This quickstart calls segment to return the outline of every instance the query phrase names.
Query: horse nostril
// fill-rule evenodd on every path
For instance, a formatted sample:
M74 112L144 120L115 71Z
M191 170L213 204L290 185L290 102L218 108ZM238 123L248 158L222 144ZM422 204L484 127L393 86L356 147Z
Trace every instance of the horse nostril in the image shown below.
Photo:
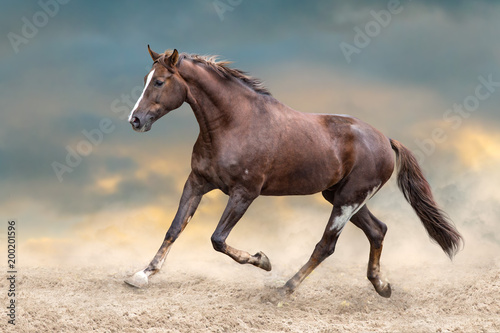
M140 121L137 117L133 117L130 122L135 129L138 129L140 126Z

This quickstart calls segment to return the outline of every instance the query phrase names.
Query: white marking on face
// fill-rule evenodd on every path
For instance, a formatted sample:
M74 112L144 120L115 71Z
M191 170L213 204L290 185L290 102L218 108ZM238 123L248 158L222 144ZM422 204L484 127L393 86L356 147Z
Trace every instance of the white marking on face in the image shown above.
M148 74L145 86L143 91L136 103L129 116L128 121L131 121L134 111L136 110L140 103L143 98L144 94L152 79L155 69L154 69Z
M244 171L247 176L249 174L249 170L248 169L244 169L246 170Z
M330 229L330 231L336 230L341 231L353 215L357 213L370 198L376 193L380 186L381 185L377 185L371 190L367 192L366 197L362 203L357 204L341 206L341 214L335 218Z

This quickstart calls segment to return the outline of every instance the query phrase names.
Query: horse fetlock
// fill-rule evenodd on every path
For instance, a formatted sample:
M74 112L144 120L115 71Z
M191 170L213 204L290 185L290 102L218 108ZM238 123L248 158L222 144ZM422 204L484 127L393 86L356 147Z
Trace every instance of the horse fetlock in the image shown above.
M293 278L286 283L286 284L279 288L278 289L279 293L283 296L290 295L294 292L297 286L297 285L293 280L292 282Z

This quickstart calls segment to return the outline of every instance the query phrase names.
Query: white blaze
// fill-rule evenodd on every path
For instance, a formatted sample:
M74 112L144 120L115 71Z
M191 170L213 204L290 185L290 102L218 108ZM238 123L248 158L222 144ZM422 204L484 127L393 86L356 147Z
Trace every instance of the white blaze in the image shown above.
M128 121L130 121L135 110L136 110L140 103L143 97L146 90L150 83L154 73L155 69L154 69L148 74L144 89L142 93L136 103L129 116Z

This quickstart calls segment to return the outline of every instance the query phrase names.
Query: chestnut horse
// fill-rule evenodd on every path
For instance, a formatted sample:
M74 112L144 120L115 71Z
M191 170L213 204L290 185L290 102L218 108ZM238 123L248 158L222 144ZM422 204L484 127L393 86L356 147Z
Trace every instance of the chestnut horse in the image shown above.
M136 132L149 131L154 122L186 102L191 106L200 128L200 132L193 149L190 174L184 187L178 210L159 250L148 266L125 281L132 286L141 287L147 285L149 277L159 271L172 245L194 214L203 195L217 188L229 196L229 200L211 240L216 251L222 252L241 264L249 264L271 271L271 262L262 251L253 255L230 246L226 242L228 235L258 195L307 195L321 192L326 200L334 206L323 235L308 261L281 289L283 293L291 293L322 261L333 253L338 238L346 223L350 220L365 233L370 243L370 250L367 276L380 296L389 297L391 293L390 285L381 275L379 262L387 227L368 210L366 203L390 178L394 169L394 150L399 167L397 184L422 222L430 237L438 243L451 259L462 243L462 237L435 203L429 186L413 154L398 141L389 138L371 126L356 118L345 115L301 113L279 102L263 87L260 81L239 70L229 67L227 62L217 62L214 57L180 54L176 50L158 54L147 47L154 62L151 70L145 78L144 90L130 114L129 121Z

